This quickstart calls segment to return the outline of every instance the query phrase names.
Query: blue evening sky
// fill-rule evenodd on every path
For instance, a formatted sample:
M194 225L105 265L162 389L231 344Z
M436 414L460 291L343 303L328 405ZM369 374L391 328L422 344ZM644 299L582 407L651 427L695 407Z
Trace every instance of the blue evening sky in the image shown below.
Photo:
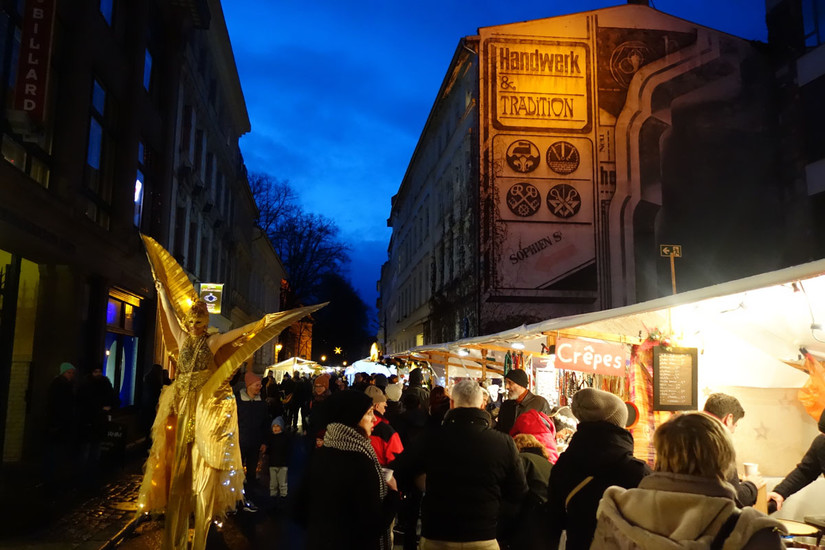
M386 225L392 196L396 193L460 37L477 34L477 28L548 17L624 4L621 0L578 0L566 2L527 0L420 0L413 2L380 0L226 0L223 7L253 131L241 139L241 147L248 169L291 181L305 209L334 219L352 248L349 278L369 306L374 307L377 296L376 285L392 231ZM663 12L749 39L767 41L764 0L652 0L651 5Z

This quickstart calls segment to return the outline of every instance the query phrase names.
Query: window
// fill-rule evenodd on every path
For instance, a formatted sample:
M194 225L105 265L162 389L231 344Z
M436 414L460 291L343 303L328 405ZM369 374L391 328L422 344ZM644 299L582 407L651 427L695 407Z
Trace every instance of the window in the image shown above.
M100 0L99 4L99 8L100 12L107 24L111 26L112 22L113 10L113 4L114 0Z
M107 330L105 340L104 358L102 367L104 375L109 378L120 399L121 406L127 406L135 403L135 390L138 383L137 375L137 361L139 338L139 329L142 325L139 319L140 313L140 297L118 288L112 288L109 292L106 314L106 320Z
M825 0L802 0L802 11L805 46L814 47L819 45L825 43Z
M113 109L107 93L99 81L94 79L92 89L86 160L84 204L85 214L99 225L108 230L110 218L112 183L111 171L113 150L112 129Z
M151 83L152 69L152 56L148 48L145 51L145 59L143 79L143 85L146 91L150 90Z
M140 228L140 224L142 213L143 201L145 185L144 167L145 151L143 142L138 142L138 167L136 172L136 176L134 194L134 216L133 220L135 227Z

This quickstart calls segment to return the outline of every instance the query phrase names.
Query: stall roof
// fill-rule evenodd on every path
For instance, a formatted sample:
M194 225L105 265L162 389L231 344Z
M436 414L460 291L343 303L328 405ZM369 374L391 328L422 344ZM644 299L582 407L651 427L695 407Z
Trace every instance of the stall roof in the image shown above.
M805 348L815 355L825 356L825 332L819 325L825 325L825 259L623 307L548 320L530 325L525 325L497 333L450 342L416 347L405 353L413 355L439 351L453 353L461 349L509 349L513 342L523 343L530 350L536 353L548 335L588 336L632 343L640 341L652 330L657 329L674 334L681 340L701 340L708 331L725 331L781 362L798 362L800 348Z

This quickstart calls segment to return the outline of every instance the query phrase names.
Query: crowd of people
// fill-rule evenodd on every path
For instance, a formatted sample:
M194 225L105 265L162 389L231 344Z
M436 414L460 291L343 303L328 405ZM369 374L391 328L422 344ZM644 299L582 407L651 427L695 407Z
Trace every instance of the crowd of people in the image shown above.
M657 428L654 438L657 459L653 468L633 456L633 438L626 426L629 411L623 400L608 392L587 387L574 394L570 407L552 407L545 399L530 392L525 371L513 370L506 375L501 399L490 401L490 394L477 380L460 380L449 389L424 382L423 369L413 369L406 384L394 376L357 374L350 386L343 377L324 374L314 378L292 375L280 383L264 379L263 406L269 408L271 423L254 421L260 433L247 447L270 466L269 496L278 499L292 495L277 511L289 514L306 532L305 548L315 549L455 549L642 548L782 548L783 524L753 509L757 490L765 483L758 475L738 477L731 435L745 412L736 398L720 393L708 398L704 411L677 415ZM274 442L278 438L304 448L301 476L278 477L297 456ZM811 478L815 459L810 457L777 489L786 492ZM302 383L311 396L304 406L297 389ZM247 462L248 484L255 481L253 462ZM256 450L267 424L269 442ZM244 412L239 408L243 449ZM307 413L291 424L305 405Z
M653 467L634 457L626 403L612 393L588 387L574 393L570 407L555 407L531 392L525 371L511 370L496 401L477 380L463 379L448 389L425 380L424 369L412 369L406 382L395 376L356 374L350 385L342 375L285 374L280 382L243 367L230 382L237 408L238 449L245 476L240 513L268 512L286 515L304 531L302 546L311 549L464 549L633 549L684 548L767 549L782 548L783 525L752 508L764 480L756 473L740 478L735 469L736 456L730 436L746 412L736 398L721 393L709 396L702 411L679 414L657 427L653 440L657 458ZM81 430L85 461L99 460L99 435L118 399L109 382L97 369L75 389L75 366L64 362L50 389L51 468L62 461L66 436ZM768 496L781 508L783 501L825 472L825 413L818 423L821 432L800 464ZM71 405L82 392L83 408ZM183 536L177 527L169 536Z

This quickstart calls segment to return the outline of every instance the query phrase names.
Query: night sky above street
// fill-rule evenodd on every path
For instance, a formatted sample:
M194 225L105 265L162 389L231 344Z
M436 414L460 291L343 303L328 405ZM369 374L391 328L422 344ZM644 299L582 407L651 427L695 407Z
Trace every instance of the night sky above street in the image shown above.
M376 287L392 230L385 225L390 212L390 199L397 191L460 37L477 34L477 28L623 5L623 1L578 0L574 2L501 0L422 0L410 2L320 0L315 2L231 0L222 3L253 131L241 139L241 148L249 172L264 172L293 184L306 210L334 218L352 249L349 277L369 307L375 307ZM651 5L663 12L748 39L767 41L764 0L654 0Z

